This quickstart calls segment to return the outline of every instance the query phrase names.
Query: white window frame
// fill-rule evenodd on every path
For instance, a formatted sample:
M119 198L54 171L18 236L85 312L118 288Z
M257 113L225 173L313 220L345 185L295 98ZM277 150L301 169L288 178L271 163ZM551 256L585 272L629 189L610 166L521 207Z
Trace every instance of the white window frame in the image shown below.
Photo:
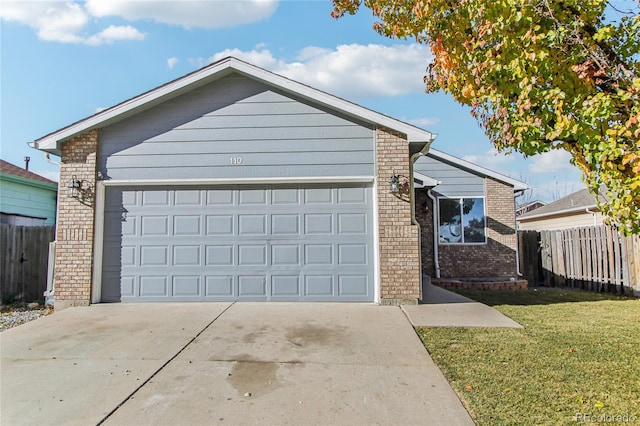
M476 196L470 195L464 196L446 196L442 195L437 197L438 202L437 205L437 214L438 218L437 222L436 237L439 245L454 246L471 246L476 245L476 246L488 244L487 228L486 200L486 196ZM461 223L462 227L461 232L461 237L463 241L459 242L446 242L441 240L440 229L440 201L444 199L453 200L459 200L462 209L463 201L465 199L482 199L483 201L484 234L484 242L464 242L464 219L462 211L461 214Z

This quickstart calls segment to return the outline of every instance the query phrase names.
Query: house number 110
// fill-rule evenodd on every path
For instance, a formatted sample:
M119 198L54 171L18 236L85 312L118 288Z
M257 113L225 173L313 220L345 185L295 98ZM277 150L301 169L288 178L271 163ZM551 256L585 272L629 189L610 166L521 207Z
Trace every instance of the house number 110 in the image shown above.
M230 160L231 164L234 165L238 165L242 164L242 158L240 157L231 157Z

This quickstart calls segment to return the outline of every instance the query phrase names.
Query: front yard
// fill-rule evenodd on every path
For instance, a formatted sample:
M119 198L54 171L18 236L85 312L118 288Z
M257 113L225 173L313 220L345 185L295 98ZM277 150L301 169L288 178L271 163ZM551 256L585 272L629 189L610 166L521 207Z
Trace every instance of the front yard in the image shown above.
M640 300L579 291L530 290L526 291L458 291L463 295L492 306L524 326L524 330L508 329L417 328L426 348L452 385L478 425L556 425L582 423L601 424L640 424Z

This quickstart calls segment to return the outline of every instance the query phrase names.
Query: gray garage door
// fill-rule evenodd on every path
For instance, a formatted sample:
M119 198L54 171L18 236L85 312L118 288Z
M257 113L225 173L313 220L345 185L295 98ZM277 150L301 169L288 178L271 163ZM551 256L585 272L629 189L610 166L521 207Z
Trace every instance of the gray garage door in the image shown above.
M143 188L107 187L103 254L102 301L225 301L230 300L373 301L373 208L371 186L366 184L325 185L256 186Z

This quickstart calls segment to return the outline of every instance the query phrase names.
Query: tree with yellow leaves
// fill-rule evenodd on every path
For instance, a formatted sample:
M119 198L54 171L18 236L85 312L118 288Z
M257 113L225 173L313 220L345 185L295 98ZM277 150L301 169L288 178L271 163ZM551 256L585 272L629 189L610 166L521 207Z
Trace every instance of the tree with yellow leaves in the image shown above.
M610 202L599 206L610 222L625 233L640 233L640 14L640 1L575 0L364 0L364 4L380 19L373 27L380 35L396 38L413 38L430 46L434 59L428 66L425 80L427 92L443 91L452 95L455 100L471 107L471 112L494 145L503 152L519 152L527 156L558 149L567 150L572 156L572 161L582 172L584 181L594 194L604 185ZM334 0L334 18L356 13L361 5L361 0Z

